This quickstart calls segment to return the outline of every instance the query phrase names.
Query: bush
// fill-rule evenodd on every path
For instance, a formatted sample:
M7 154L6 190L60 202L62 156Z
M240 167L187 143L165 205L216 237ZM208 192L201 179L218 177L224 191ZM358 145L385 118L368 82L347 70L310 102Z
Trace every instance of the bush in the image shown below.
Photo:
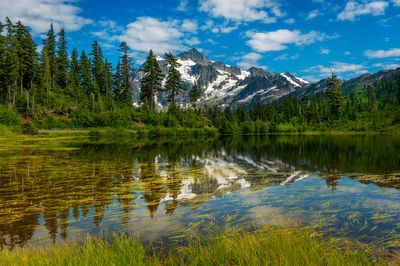
M33 124L32 122L27 120L23 120L21 123L21 129L23 134L28 135L36 135L38 134L38 130L37 129Z
M282 132L286 133L291 132L297 132L297 128L290 123L284 123L286 124L281 123L276 126L276 131L278 132Z
M20 121L20 119L18 115L15 111L11 109L6 106L0 105L0 124L11 126L15 126L19 125Z
M242 134L251 134L256 132L254 122L248 121L244 122L242 122L241 125L240 124Z

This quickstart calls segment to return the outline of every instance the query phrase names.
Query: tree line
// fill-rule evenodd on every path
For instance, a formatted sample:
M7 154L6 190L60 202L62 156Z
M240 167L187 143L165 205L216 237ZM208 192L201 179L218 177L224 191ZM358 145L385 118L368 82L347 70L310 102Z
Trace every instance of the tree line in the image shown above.
M215 107L191 108L181 109L178 104L179 95L186 90L180 75L178 60L170 53L164 54L164 61L168 69L165 75L162 70L154 53L151 49L142 68L144 74L141 83L140 98L141 108L134 108L131 95L133 76L137 73L128 45L123 41L119 47L119 60L115 67L105 58L99 43L95 40L91 45L91 50L87 53L83 50L79 53L75 47L69 55L66 34L62 28L56 33L52 24L43 40L40 52L27 27L20 22L14 23L7 17L4 23L0 23L0 103L3 107L0 116L0 121L17 121L8 115L10 106L13 111L43 128L50 128L122 126L126 127L138 122L153 126L176 127L214 127L222 133L261 133L279 131L299 131L311 129L324 129L354 121L358 123L359 131L364 127L384 127L391 123L400 122L399 108L400 102L400 73L396 73L391 77L381 79L370 85L355 89L351 86L344 87L334 74L326 80L328 88L324 91L300 97L287 96L275 102L263 104L259 103L250 108L243 106L222 108ZM169 111L165 112L156 111L156 98L161 91L170 105ZM202 94L195 83L188 96L194 107ZM383 126L382 121L388 122Z
M76 48L72 49L71 55L68 54L68 46L64 29L56 33L52 23L43 42L41 51L38 51L38 47L27 27L20 22L14 23L7 17L4 23L0 23L0 103L8 104L22 114L31 115L35 112L62 106L59 101L64 100L64 108L86 108L96 111L112 110L121 105L132 106L132 100L131 93L133 76L136 70L127 44L123 41L119 48L120 55L118 63L115 68L104 56L101 48L97 40L92 43L89 55L83 49L79 54ZM162 86L162 82L165 77L161 70L154 53L150 50L144 69L145 75L140 96L142 103L151 109L155 108L154 99L157 91L168 91L168 99L175 107L177 95L185 89L178 70L178 63L171 53L164 55L169 67L165 86ZM197 101L199 92L193 93L192 99Z

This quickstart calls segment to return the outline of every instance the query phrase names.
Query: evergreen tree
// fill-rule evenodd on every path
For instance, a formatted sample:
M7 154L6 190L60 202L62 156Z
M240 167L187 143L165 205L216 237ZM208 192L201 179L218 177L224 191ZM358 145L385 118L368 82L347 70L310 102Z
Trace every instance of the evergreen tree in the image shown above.
M145 76L142 81L140 98L143 103L151 109L154 109L155 105L155 97L157 91L162 91L162 82L164 75L154 55L152 50L150 50L149 54L146 60L146 64L144 68Z
M186 90L187 89L183 87L183 81L181 80L181 76L179 70L178 72L177 67L179 67L179 63L177 61L173 56L171 53L166 53L165 56L166 61L169 66L169 75L168 73L165 89L165 91L169 92L170 96L169 94L168 100L172 103L172 107L176 107L176 98L179 92Z
M4 25L0 22L0 103L4 103L6 100L6 75L7 71L6 56L6 45L5 38L3 34Z
M80 67L79 65L80 72L81 78L80 76L82 87L87 94L88 95L92 97L94 97L93 89L92 84L92 78L90 65L90 61L85 52L83 50L80 57Z
M105 93L108 99L110 97L112 89L113 83L113 76L112 72L113 70L111 62L110 64L106 59L105 64L104 82Z
M19 77L19 60L18 56L17 49L18 44L16 43L14 26L10 19L6 16L6 23L7 31L5 39L6 49L6 63L7 67L6 70L6 81L8 88L8 101L14 105L16 99L17 89L17 85Z
M66 88L68 84L68 76L69 62L67 48L65 34L63 27L58 34L59 38L57 44L57 56L56 60L57 64L57 84L62 88Z
M331 110L331 114L335 116L335 117L339 117L343 110L342 111L343 97L342 92L340 86L340 82L336 75L332 73L331 77L327 79L327 87L328 85L326 92L329 102L330 110Z
M104 78L105 66L102 51L97 41L92 42L92 50L90 54L92 56L91 63L91 68L93 77L96 84L99 89L101 94L106 94L104 81L105 77Z
M75 92L77 92L80 86L80 69L78 57L78 53L76 49L73 49L71 56L70 74L71 84L72 87Z
M113 76L113 96L115 100L119 101L121 100L120 97L122 94L122 84L123 78L121 72L121 68L120 59L117 64L115 72Z
M400 104L400 74L398 75L397 90L398 104L399 106Z
M121 89L120 94L121 101L124 102L129 105L132 105L132 98L131 94L132 84L132 77L133 67L132 58L130 57L130 53L129 48L126 43L127 42L122 42L119 48L120 54L121 52L120 61L121 59L120 71L122 79Z
M200 97L200 92L196 83L195 83L193 87L189 92L189 99L191 103L192 103L194 107L196 103Z
M51 22L50 29L47 34L47 38L43 40L43 50L46 54L46 56L48 63L50 71L50 83L53 88L55 85L56 73L57 69L56 54L56 43L53 25Z
M50 67L49 58L46 51L43 48L42 53L42 59L41 57L42 63L42 73L43 85L45 86L46 90L46 94L48 95L51 84L51 74Z
M371 86L369 86L368 89L368 99L369 109L371 110L375 110L376 108L376 96L375 87Z

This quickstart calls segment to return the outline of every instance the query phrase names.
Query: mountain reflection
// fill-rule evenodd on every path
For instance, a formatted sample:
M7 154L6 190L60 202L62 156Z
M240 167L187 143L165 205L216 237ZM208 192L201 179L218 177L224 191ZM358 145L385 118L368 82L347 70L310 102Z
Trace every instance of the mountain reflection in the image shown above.
M89 218L95 227L99 227L105 219L114 219L123 225L128 225L132 219L131 214L143 202L151 219L160 211L171 217L180 205L195 209L213 198L244 189L255 191L271 186L286 186L315 174L326 180L326 185L334 191L340 179L346 176L367 184L373 183L379 186L400 189L400 152L400 139L381 137L331 137L315 136L285 137L252 136L254 137L230 137L215 139L184 140L180 139L138 140L132 141L122 140L108 141L92 139L85 142L71 142L67 146L75 149L39 149L31 145L24 145L14 148L0 149L0 245L12 249L25 246L39 228L44 228L51 240L55 243L57 238L67 239L69 225Z

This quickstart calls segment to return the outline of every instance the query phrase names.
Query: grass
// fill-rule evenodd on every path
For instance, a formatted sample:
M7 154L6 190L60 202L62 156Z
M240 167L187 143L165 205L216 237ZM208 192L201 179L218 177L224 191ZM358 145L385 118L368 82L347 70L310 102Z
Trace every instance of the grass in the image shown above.
M190 241L189 246L177 247L167 252L155 252L149 247L144 247L136 237L114 236L113 240L108 242L98 239L89 238L80 246L74 244L56 248L49 251L41 249L28 249L16 251L4 250L0 252L0 264L5 265L364 265L385 264L384 260L378 259L366 252L347 248L339 248L327 240L306 229L298 229L266 228L253 233L234 231L205 240Z

